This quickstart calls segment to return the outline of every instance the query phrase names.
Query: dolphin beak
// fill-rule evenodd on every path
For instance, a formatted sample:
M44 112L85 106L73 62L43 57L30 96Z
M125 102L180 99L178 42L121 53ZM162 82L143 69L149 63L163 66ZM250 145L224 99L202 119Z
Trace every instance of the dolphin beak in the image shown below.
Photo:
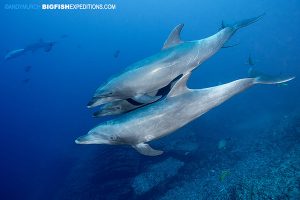
M75 140L76 145L77 144L91 144L91 141L85 136L81 136L79 137Z
M96 117L94 118L104 116L111 115L115 113L115 109L111 108L105 108L105 109L98 111L94 113L93 112L93 117Z
M107 103L115 99L111 97L95 97L97 96L93 97L89 102L88 101L87 108L93 108L100 105Z
M86 135L85 135L78 137L75 141L76 144L108 144L110 143L106 140L101 138L96 138L92 135L88 134Z
M98 98L93 97L88 103L87 106L88 108L92 108L95 107L96 101L97 103Z

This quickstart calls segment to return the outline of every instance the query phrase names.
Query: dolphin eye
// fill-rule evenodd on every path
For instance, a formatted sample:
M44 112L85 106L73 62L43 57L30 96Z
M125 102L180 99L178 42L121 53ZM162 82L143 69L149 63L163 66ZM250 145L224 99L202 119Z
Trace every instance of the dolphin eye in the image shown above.
M118 110L120 110L122 108L119 106L115 108Z
M115 141L113 140L117 140L117 137L116 136L112 136L111 135L110 140Z

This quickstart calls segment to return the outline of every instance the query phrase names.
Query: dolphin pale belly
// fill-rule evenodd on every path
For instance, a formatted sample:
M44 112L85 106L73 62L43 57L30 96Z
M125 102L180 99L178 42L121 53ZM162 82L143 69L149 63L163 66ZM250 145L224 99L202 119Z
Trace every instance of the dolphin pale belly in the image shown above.
M185 86L190 74L186 74L179 80L174 85L166 98L158 102L146 106L123 115L113 120L108 121L97 126L91 130L85 135L78 138L75 142L78 144L108 144L119 145L124 144L129 145L136 149L139 153L149 156L154 156L162 154L162 151L151 148L147 143L153 140L158 139L167 135L182 127L217 106L239 93L256 84L276 84L286 82L293 79L293 77L277 77L265 76L251 71L250 74L257 76L255 77L241 79L225 84L209 88L201 89L189 89Z
M148 95L150 93L166 86L167 85L178 76L187 74L193 70L199 65L216 53L231 37L237 30L259 20L263 16L259 16L251 19L244 20L228 26L224 25L220 31L210 37L199 40L185 42L181 40L180 33L183 27L183 23L175 27L164 44L162 50L158 53L135 63L129 67L130 69L110 80L103 86L99 87L94 94L92 100L86 105L90 108L117 100L122 100L130 98L142 103L145 104L156 101Z

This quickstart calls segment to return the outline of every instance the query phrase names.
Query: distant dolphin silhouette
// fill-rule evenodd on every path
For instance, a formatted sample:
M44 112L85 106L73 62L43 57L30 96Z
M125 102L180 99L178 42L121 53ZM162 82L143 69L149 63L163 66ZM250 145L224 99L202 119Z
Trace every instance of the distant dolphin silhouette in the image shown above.
M32 67L31 65L27 65L24 70L26 71L24 72L30 72Z
M120 50L116 50L113 55L115 57L113 58L118 58L120 53Z
M255 64L255 63L251 55L250 56L249 54L248 59L246 63L246 65L254 66Z
M25 49L18 49L10 51L5 55L4 59L7 60L12 59L23 55L27 52L26 51Z
M147 103L151 103L158 100L161 96L155 96L155 97L148 95L150 93L164 87L181 74L185 75L193 70L202 63L217 52L230 38L238 29L245 27L259 20L263 15L260 16L238 22L232 25L224 26L219 32L207 38L194 41L185 42L180 39L180 33L184 25L180 24L175 27L164 44L162 49L163 50L156 54L131 65L129 70L114 78L107 82L104 86L100 86L96 91L87 106L89 108L95 107L112 101L131 98L138 102L145 104Z
M41 39L38 42L31 44L25 47L25 50L28 51L34 52L40 49L42 49L46 52L52 51L51 50L56 43L57 42L54 42L50 41L52 42L45 41Z
M167 135L182 127L217 106L239 93L256 84L276 84L286 82L293 79L295 77L273 77L260 75L256 77L240 79L223 85L202 89L189 89L186 87L186 83L191 73L185 75L177 82L175 84L166 98L160 101L123 115L115 119L101 124L92 129L86 135L79 137L74 141L78 144L105 144L120 145L122 144L129 145L136 149L141 154L149 156L154 156L162 154L162 151L151 148L147 143L153 140L158 139Z
M7 53L4 59L7 60L18 57L24 55L28 52L32 52L33 53L40 49L42 49L46 52L52 51L51 50L56 43L57 42L46 42L41 39L37 42L29 45L24 48L11 51Z

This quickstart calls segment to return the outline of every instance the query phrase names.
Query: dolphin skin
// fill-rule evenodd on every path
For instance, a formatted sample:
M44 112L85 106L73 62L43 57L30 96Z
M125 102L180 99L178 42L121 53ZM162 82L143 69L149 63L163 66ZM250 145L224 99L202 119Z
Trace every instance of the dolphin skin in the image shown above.
M143 155L152 156L161 155L163 151L153 149L146 143L153 140L158 139L167 135L182 127L197 118L204 114L213 108L221 104L235 95L256 84L280 84L291 80L295 77L277 77L265 76L251 71L249 72L257 77L240 79L229 83L209 88L201 89L189 89L186 87L186 83L191 73L185 75L179 80L174 85L166 98L158 102L146 106L126 114L122 115L115 119L108 121L97 126L91 130L87 134L76 139L76 144L93 144L130 145Z
M28 52L32 52L33 53L38 50L41 49L42 49L46 52L47 52L51 51L56 42L46 42L41 39L37 42L27 46L24 48L11 51L6 54L4 59L7 60L18 57L24 55Z
M160 52L131 65L128 70L112 79L105 84L97 89L87 106L89 108L95 107L112 101L131 98L138 102L146 104L151 103L158 100L158 97L152 97L147 94L158 90L169 84L173 80L180 75L184 75L190 72L218 51L231 37L238 29L245 27L259 20L263 15L238 22L232 25L223 26L221 30L215 34L207 38L199 40L184 42L180 39L180 33L183 27L183 23L174 28L169 36Z
M126 113L146 105L149 105L137 102L130 98L129 99L123 100L118 100L111 102L105 104L101 106L100 110L94 113L93 112L93 117L100 117L112 115L116 115ZM176 82L177 80L181 78L181 76L178 77L166 86L150 94L149 95L153 97L153 98L158 96L158 97L162 96L163 97L167 95L170 91L173 86Z

